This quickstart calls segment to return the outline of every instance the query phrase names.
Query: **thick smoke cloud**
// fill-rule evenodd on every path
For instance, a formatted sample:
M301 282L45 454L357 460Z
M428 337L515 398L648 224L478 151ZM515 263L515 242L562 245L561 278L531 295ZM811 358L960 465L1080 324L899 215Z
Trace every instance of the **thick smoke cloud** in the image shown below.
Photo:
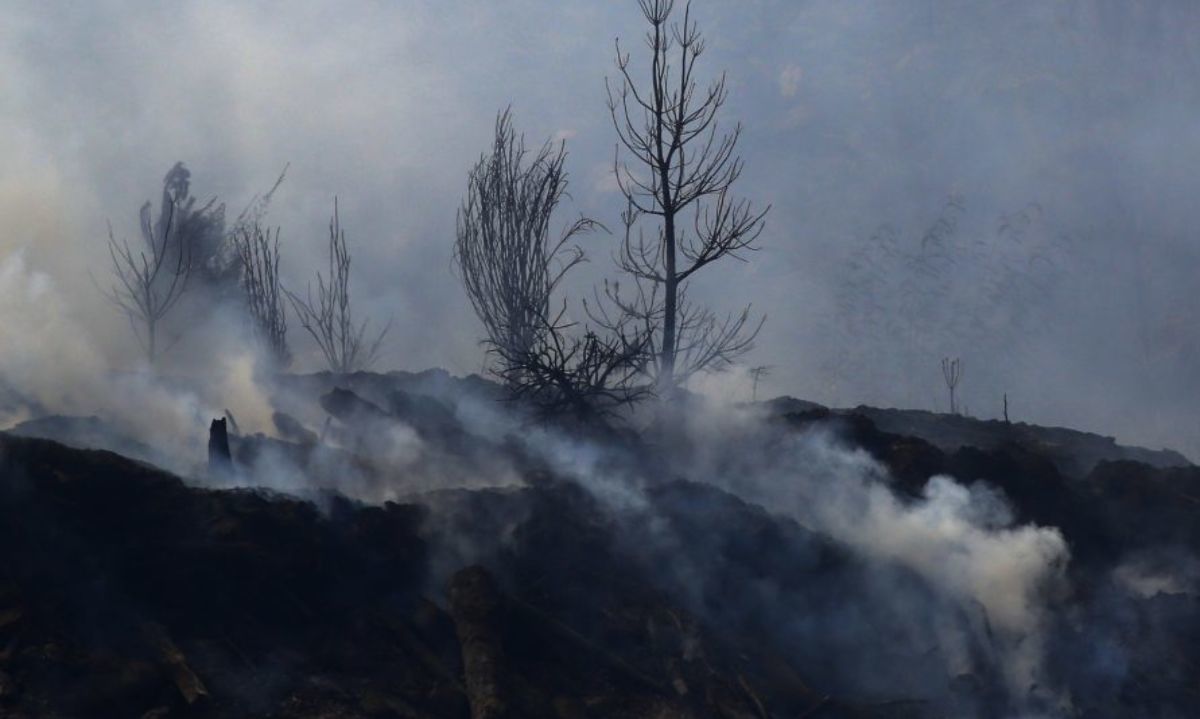
M685 474L711 483L857 550L872 560L898 565L912 571L937 589L938 613L951 616L979 614L980 621L968 623L969 631L949 621L936 632L947 663L944 674L953 676L974 671L972 645L990 645L1013 698L1022 698L1030 686L1045 685L1044 636L1049 608L1066 587L1067 545L1057 528L1016 525L1004 496L984 483L965 484L947 475L931 477L918 498L905 498L894 485L887 470L864 451L847 445L826 429L798 433L765 424L755 411L717 406L690 415L685 432L687 450L674 458ZM919 602L906 597L903 582L888 583L880 601L894 602L911 621Z
M940 357L964 358L963 401L975 415L996 416L1007 391L1017 420L1074 425L1138 442L1196 451L1197 325L1192 297L1198 258L1193 170L1200 152L1194 121L1197 11L1190 3L1113 2L1003 3L714 2L696 3L695 14L711 40L704 70L728 69L732 91L725 119L744 122L742 193L773 208L761 251L748 264L707 271L693 292L727 310L751 301L770 316L751 363L775 366L760 392L794 394L833 404L869 403L942 407ZM118 368L137 356L119 316L97 299L86 270L105 274L105 221L121 236L136 236L136 207L157 195L163 174L177 159L189 163L197 196L219 196L234 212L292 163L268 218L283 227L285 280L300 286L323 261L323 232L335 193L357 262L356 289L365 312L396 321L383 365L476 371L481 361L475 322L449 267L454 213L469 165L486 144L494 111L510 103L529 138L568 137L574 212L586 212L614 226L618 209L609 171L614 140L603 103L603 77L612 73L613 36L637 53L641 29L633 3L457 2L281 8L258 3L94 3L82 8L31 2L9 6L1 33L0 209L6 220L0 248L51 277L97 353ZM996 245L1001 220L1036 204L1038 240L1072 248L1057 267L1055 294L1037 307L1038 329L997 316L992 345L981 346L942 321L952 309L908 319L925 326L919 338L887 330L845 332L837 298L855 278L849 263L886 225L908 249L918 244L952 195L964 200L957 238L966 245ZM970 252L954 268L954 303L976 308L994 275ZM615 237L587 240L594 261L571 289L579 297L608 267ZM301 368L320 364L311 347L296 333ZM857 358L853 377L833 372L847 352ZM749 379L736 374L723 385L748 395Z

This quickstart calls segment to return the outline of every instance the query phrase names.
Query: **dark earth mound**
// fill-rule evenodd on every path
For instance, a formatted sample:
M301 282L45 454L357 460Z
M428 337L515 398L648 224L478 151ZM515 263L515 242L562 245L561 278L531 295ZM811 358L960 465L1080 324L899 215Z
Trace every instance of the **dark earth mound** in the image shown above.
M714 487L665 475L645 488L645 508L614 514L585 489L522 457L524 486L428 492L372 507L329 493L305 501L264 491L202 489L145 464L107 452L73 449L54 442L0 434L0 716L9 717L877 717L1009 717L1038 707L1005 691L986 638L970 649L970 670L949 676L938 636L947 626L988 621L945 605L919 575L872 558ZM772 420L789 432L827 426L889 466L901 495L916 498L933 474L986 481L1003 491L1019 521L1060 528L1071 552L1069 593L1055 599L1046 652L1051 680L1072 699L1070 708L1042 707L1048 716L1200 716L1200 602L1193 586L1122 589L1123 566L1181 569L1200 554L1200 469L1101 459L1079 477L1062 469L1061 450L1006 434L948 450L919 437L883 431L863 413L835 413L806 405ZM342 429L403 419L444 452L476 443L445 405L375 378L372 401L320 385L331 414L347 418ZM268 441L300 454L313 451L313 432L299 428L299 442L240 438L243 454ZM487 452L516 452L498 443Z

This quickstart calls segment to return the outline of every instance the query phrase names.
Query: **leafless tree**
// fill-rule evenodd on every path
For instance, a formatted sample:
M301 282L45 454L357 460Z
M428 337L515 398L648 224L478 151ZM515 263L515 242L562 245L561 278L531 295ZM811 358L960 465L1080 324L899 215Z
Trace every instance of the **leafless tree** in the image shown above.
M285 368L290 364L291 354L287 340L287 323L283 289L279 277L280 252L279 245L280 228L264 230L256 221L236 228L231 238L240 262L242 274L242 287L255 334L262 347L269 353L272 361L277 368Z
M770 376L772 367L768 365L761 365L750 368L750 374L752 378L752 401L757 403L757 391L760 380L764 377Z
M649 389L637 381L644 366L646 335L627 323L601 334L567 321L565 301L555 312L552 297L567 272L586 260L582 249L570 242L599 224L585 217L570 224L553 240L550 227L553 213L566 193L565 145L547 143L531 155L514 128L509 110L498 114L491 153L483 155L469 174L467 193L457 214L455 261L469 298L485 329L493 373L504 382L512 397L526 402L544 416L571 414L581 418L603 415L644 396Z
M141 229L148 248L134 252L127 240L117 241L110 226L108 232L108 248L113 267L114 283L103 294L126 315L149 364L153 365L162 353L171 347L159 348L159 334L163 320L184 294L192 271L191 243L180 239L175 219L177 210L174 197L164 192L164 203L159 222L151 228L149 203L141 209Z
M744 259L744 253L755 249L768 209L755 210L749 201L733 197L730 190L744 168L736 149L742 126L723 133L716 118L728 98L724 73L700 92L693 71L706 46L685 4L681 23L670 23L675 0L639 0L640 9L650 26L646 39L650 52L649 81L644 86L635 81L629 54L616 45L617 82L607 82L609 110L620 141L614 167L617 183L628 204L625 237L617 259L620 268L634 278L633 296L607 295L616 312L635 312L657 327L656 359L650 367L662 388L667 390L697 371L721 369L749 350L763 322L751 322L749 308L722 318L707 308L686 302L687 283L697 271L722 258ZM657 218L657 228L650 238L636 225L643 216ZM621 146L631 156L637 172L620 155Z
M960 358L942 358L941 365L944 380L949 392L950 408L951 414L958 414L958 408L956 398L956 389L962 376L962 364Z
M339 375L367 369L375 362L390 327L390 322L371 340L367 334L369 320L356 324L353 316L350 292L351 257L344 232L341 228L337 201L335 197L333 214L329 227L329 277L317 273L317 292L315 298L310 284L304 297L284 289L302 327L316 340L331 370Z
M183 162L176 162L164 177L159 216L152 223L150 202L145 202L140 211L141 231L147 246L154 246L163 235L165 225L168 221L172 224L171 240L165 250L165 261L168 266L175 265L178 255L187 253L191 269L191 281L210 288L232 286L236 276L236 267L226 251L225 206L215 196L202 204L191 193L191 173ZM167 213L168 205L171 209L169 219Z
M596 222L583 217L574 222L555 240L550 239L550 219L568 187L563 167L566 155L564 142L555 146L548 142L530 157L513 127L510 110L497 115L491 155L483 155L469 174L467 193L457 214L454 259L474 310L484 325L490 347L497 350L498 358L523 356L534 347L536 337L549 320L552 294L568 271L585 260L583 249L570 244L575 237L596 227ZM502 373L509 376L508 368L501 368Z

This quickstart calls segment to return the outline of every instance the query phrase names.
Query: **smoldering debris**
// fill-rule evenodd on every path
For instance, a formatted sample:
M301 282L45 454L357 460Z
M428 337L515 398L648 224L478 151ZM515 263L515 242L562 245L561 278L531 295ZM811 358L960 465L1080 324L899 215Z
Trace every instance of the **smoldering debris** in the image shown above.
M401 373L277 377L263 390L283 431L264 435L255 425L229 436L234 468L215 488L196 487L107 453L81 452L39 440L3 437L3 512L22 517L7 524L4 598L22 617L0 667L19 689L1 702L74 716L98 701L116 701L136 712L189 706L177 679L189 676L150 643L119 638L121 626L158 626L208 695L194 700L210 716L301 715L315 711L418 715L608 716L617 711L702 716L1116 716L1152 708L1185 717L1195 702L1185 687L1196 645L1186 628L1200 625L1193 573L1200 541L1187 497L1197 470L1104 460L1082 478L1064 474L1038 441L941 449L919 438L881 431L865 415L789 403L742 406L688 403L685 417L660 415L639 434L556 430L504 403L479 379ZM70 668L99 688L65 692L53 677ZM61 593L60 587L91 585L102 576L107 590ZM92 558L87 570L66 559L73 551ZM1155 525L1151 532L1130 527L1130 517ZM391 437L410 443L399 453Z

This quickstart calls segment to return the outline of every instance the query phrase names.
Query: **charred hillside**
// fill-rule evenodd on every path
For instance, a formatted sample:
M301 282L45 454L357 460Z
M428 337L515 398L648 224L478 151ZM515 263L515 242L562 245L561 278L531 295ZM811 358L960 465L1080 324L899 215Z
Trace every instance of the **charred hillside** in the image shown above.
M884 719L1191 719L1200 715L1200 337L1197 172L1200 161L1200 4L1138 0L877 3L781 0L470 1L295 3L208 3L5 3L0 31L0 137L13 139L0 173L0 718L295 719Z
M637 434L578 429L561 436L521 422L492 434L470 409L485 386L435 373L284 378L289 398L310 394L330 419L322 427L280 418L291 437L231 434L236 477L179 477L117 454L0 434L0 703L6 716L545 717L656 716L700 717L1189 716L1198 709L1200 470L1103 459L1081 477L1060 470L1064 448L1010 438L947 450L921 437L884 431L864 412L754 406L740 436L722 424L720 443L695 428L685 437L653 429ZM919 549L967 555L968 564L948 575L917 560L901 546L913 539L897 529L890 550L871 534L891 522L880 514L879 497L901 523L918 520L924 534L961 526ZM815 505L839 506L860 487L867 501L830 517L790 509L791 494L765 495L746 470L787 459L792 473L769 481L818 488ZM1046 558L1013 602L995 600L1024 579L1008 574L1031 552ZM387 453L400 428L420 439L422 454L399 461ZM247 487L269 466L271 481L291 475L290 493ZM403 474L433 473L437 481L406 485ZM977 586L954 583L994 563ZM60 426L87 429L91 441L104 434L87 422ZM387 500L384 485L407 489Z

